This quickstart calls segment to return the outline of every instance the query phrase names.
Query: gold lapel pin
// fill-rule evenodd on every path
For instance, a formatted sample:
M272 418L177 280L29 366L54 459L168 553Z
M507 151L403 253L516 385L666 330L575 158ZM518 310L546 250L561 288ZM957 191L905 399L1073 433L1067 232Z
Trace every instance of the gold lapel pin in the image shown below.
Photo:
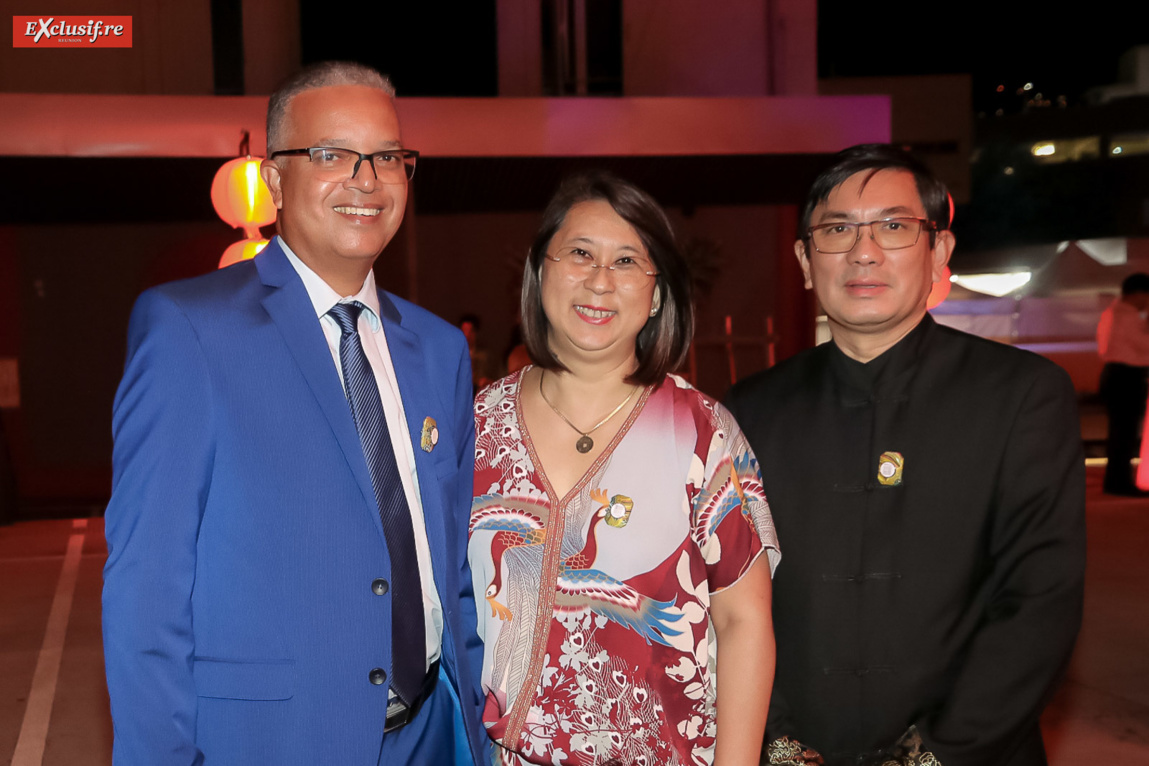
M878 481L881 485L888 486L898 486L902 484L904 462L904 458L899 452L893 451L886 451L879 457L878 476Z
M436 445L439 439L439 432L436 421L431 417L426 417L423 422L421 438L421 447L423 451L430 453Z

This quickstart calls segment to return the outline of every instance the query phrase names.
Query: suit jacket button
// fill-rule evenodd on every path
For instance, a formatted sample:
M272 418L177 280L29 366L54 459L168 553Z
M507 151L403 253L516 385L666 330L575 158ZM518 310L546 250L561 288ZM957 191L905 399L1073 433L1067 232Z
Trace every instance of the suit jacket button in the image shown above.
M386 594L388 592L389 586L388 582L383 578L376 578L372 583L371 587L375 595L381 596Z
M369 673L369 680L372 685L381 685L385 683L386 679L386 672L380 668L374 668Z

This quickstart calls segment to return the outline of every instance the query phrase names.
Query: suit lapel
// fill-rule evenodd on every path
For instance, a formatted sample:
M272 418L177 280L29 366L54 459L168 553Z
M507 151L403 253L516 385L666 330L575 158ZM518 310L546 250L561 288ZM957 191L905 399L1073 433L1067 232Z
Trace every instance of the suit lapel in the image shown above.
M420 498L436 581L448 565L445 548L444 511L442 505L443 494L438 488L439 479L433 455L420 447L425 417L435 418L441 428L446 425L445 419L450 413L444 411L440 403L436 382L432 380L424 360L423 341L402 323L402 316L384 291L379 290L380 314L399 388L418 476ZM437 585L442 593L442 582Z
M278 328L285 343L307 382L320 408L324 413L365 501L381 539L383 532L370 476L356 428L325 337L303 283L279 246L276 237L255 260L263 284L271 289L262 300L262 304Z

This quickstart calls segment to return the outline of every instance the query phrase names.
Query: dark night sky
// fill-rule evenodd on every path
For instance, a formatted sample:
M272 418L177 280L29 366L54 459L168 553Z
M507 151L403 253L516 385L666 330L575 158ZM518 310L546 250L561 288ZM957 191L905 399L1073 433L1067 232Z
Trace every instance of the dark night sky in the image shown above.
M496 0L472 0L468 2L444 2L438 0L416 3L398 2L394 0L356 4L353 16L333 22L331 3L327 0L300 0L303 63L333 59L351 59L373 66L389 76L401 96L497 96Z
M1063 94L1074 105L1088 87L1116 82L1118 56L1133 45L1149 43L1149 26L1132 9L1143 4L1137 0L1098 0L1074 5L1074 12L1054 12L1052 4L980 0L945 3L916 3L898 9L836 0L820 0L818 68L821 77L972 73L975 111L992 112L1001 106L1008 114L1021 108L1016 89L1029 80L1050 101ZM301 0L305 61L352 56L390 73L402 95L496 96L497 92L495 1L402 3L391 0L357 6L354 23L332 25L329 4L322 0ZM597 0L619 8L619 0ZM1006 87L1000 96L994 89L1000 84ZM382 36L368 30L386 30Z
M1079 103L1086 88L1117 82L1117 58L1126 50L1138 44L1149 44L1149 34L1142 2L1107 0L1072 4L1073 12L1056 12L1052 3L969 0L965 2L911 4L900 12L888 8L877 11L845 0L819 0L819 75L823 77L972 73L975 111L991 112L998 108L1014 113L1021 106L1016 90L1029 80L1049 101L1065 94L1070 105ZM997 85L1006 86L1001 96L995 91Z

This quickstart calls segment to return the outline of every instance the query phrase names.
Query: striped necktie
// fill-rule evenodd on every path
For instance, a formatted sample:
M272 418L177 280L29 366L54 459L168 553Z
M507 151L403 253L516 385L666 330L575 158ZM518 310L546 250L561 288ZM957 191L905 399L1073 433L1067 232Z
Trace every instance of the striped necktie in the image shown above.
M342 333L339 352L345 390L370 474L391 563L392 633L391 650L392 664L391 689L410 706L421 689L426 669L426 645L421 583L415 548L411 515L401 480L374 373L365 354L357 328L358 318L365 305L356 302L336 304L328 313L335 319Z

